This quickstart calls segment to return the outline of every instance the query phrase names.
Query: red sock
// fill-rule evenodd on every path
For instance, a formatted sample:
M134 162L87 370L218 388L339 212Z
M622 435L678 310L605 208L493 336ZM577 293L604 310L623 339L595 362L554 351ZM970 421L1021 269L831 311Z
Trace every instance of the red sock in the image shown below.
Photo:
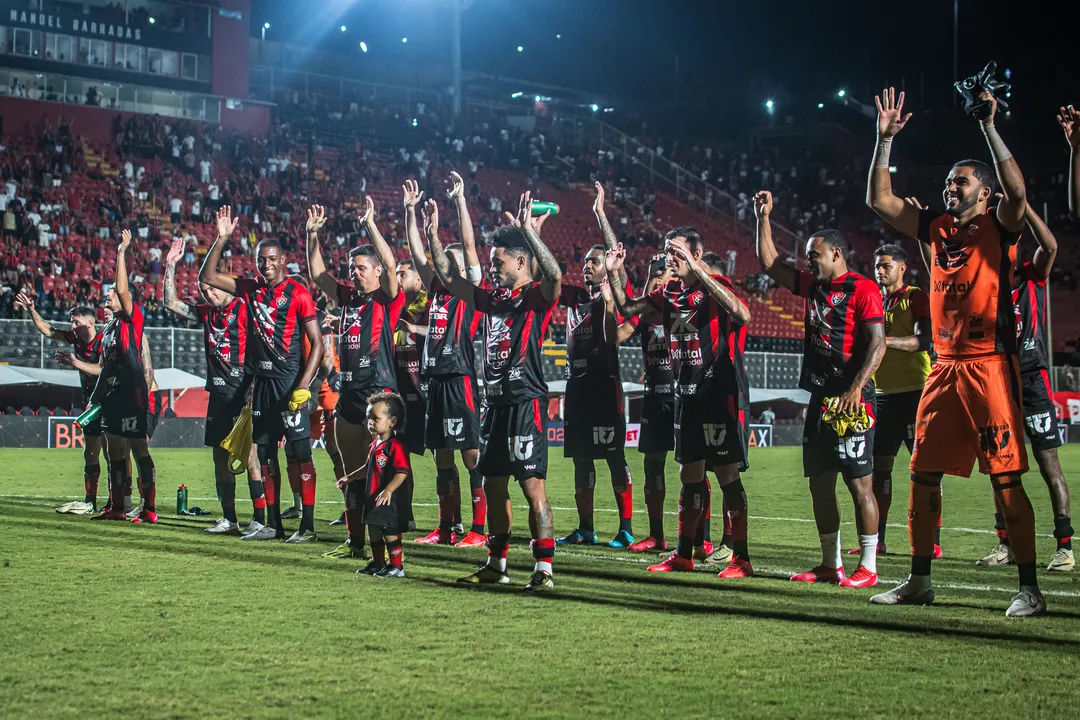
M100 472L100 465L86 465L84 471L84 477L85 501L90 502L96 506L96 501Z
M276 489L273 480L272 474L268 465L261 465L261 475L263 479L264 503L264 507L268 505L273 505L277 503Z
M316 488L316 474L315 467L313 462L300 463L296 471L300 481L300 490L302 497L302 504L305 506L312 506L315 504ZM290 468L290 476L293 474L291 465Z
M458 474L456 466L454 467L437 469L436 484L439 512L439 528L448 529L454 524L453 520L456 508L455 506L454 487Z
M704 513L706 486L704 482L684 484L680 493L678 511L678 534L679 540L677 553L681 556L689 559L692 555L692 549L696 542L698 531Z
M616 504L620 520L630 519L633 515L633 492L632 483L628 468L626 468L625 476L617 479L613 476L612 481Z
M403 555L401 538L396 540L387 542L386 545L389 556L389 564L393 567L398 568L402 568L403 562Z
M539 538L532 541L532 550L535 562L541 562L552 563L555 550L555 542L554 538Z

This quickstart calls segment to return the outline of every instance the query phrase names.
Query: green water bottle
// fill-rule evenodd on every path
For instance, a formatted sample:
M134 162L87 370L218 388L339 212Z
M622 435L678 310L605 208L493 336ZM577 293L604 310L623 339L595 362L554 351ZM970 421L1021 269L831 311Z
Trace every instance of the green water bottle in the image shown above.
M178 487L176 505L177 509L176 511L178 515L186 513L188 508L188 488L182 484Z
M533 216L548 215L546 214L557 215L560 209L558 204L554 202L533 200L531 203L531 213Z
M100 404L92 404L77 418L75 422L80 428L84 428L89 424L100 414L102 407Z

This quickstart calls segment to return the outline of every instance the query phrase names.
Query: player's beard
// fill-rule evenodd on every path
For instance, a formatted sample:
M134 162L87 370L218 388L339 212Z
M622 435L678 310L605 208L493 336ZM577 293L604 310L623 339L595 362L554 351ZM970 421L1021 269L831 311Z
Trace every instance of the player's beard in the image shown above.
M955 218L958 218L972 208L977 203L978 199L978 195L968 195L958 201L956 208L951 208L946 204L946 213Z

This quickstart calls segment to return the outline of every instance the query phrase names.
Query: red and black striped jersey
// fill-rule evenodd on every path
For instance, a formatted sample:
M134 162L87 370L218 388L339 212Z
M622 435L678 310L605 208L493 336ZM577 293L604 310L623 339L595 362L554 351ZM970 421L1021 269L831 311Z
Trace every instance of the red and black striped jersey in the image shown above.
M341 391L356 390L397 389L393 334L405 305L405 294L399 291L396 297L390 298L381 287L370 293L362 293L353 286L338 282L336 296L342 312L339 333L339 354L341 369Z
M367 492L369 496L376 495L391 482L396 475L403 472L408 476L401 487L411 485L412 473L409 454L401 440L396 437L392 436L384 442L376 438L370 446L367 467Z
M669 340L669 350L676 393L682 396L695 395L703 381L716 382L728 397L733 397L743 404L749 403L749 387L743 360L747 328L735 324L729 315L700 283L687 288L680 280L673 280L651 292L647 300L661 315ZM711 278L732 289L730 280L715 273Z
M605 302L598 288L594 293L585 287L563 284L558 302L568 309L566 335L566 347L567 351L566 378L603 377L619 377L619 363L617 345L614 339L605 342L604 331ZM633 295L628 286L626 292L628 297ZM616 315L616 323L621 322L622 318ZM632 320L636 325L636 317Z
M64 340L73 346L73 352L77 358L93 365L98 365L100 359L103 333L96 333L88 343L83 341L74 331L68 330L63 333ZM79 371L84 403L88 403L99 377Z
M312 295L303 284L289 277L271 289L261 277L255 280L236 279L236 296L246 303L248 326L245 343L244 369L247 373L263 377L296 378L301 368L303 326L308 321L316 318L316 309Z
M121 309L115 312L112 319L107 323L102 332L101 346L103 374L107 376L110 388L136 388L145 385L141 356L144 327L144 316L142 307L134 305L130 316Z
M399 393L403 395L418 394L421 399L426 399L426 385L421 378L421 372L423 345L423 337L402 327L394 333L394 355ZM427 326L429 313L425 296L406 304L401 314L400 321L419 326Z
M810 273L800 270L796 295L806 298L804 358L799 386L818 398L838 396L848 391L867 357L870 343L866 328L872 324L884 324L884 310L880 291L876 283L851 271L833 280L817 282ZM872 378L862 389L863 397L871 397L875 394Z
M675 377L672 369L670 341L664 324L648 324L639 326L638 330L641 340L644 365L644 393L646 397L661 400L672 400L675 394Z
M210 391L232 391L238 389L243 383L248 323L247 305L242 298L236 297L226 306L221 308L208 304L201 303L194 306L196 315L203 324L207 375L205 390Z
M474 288L474 305L484 316L484 335L485 353L484 374L486 398L489 405L501 406L518 404L532 399L546 397L547 388L542 369L542 345L555 303L543 297L541 282L534 282L514 290Z
M474 340L482 318L481 314L465 301L449 293L435 277L432 281L428 317L428 332L423 350L423 376L428 377L474 376L475 372L475 355Z
M1037 276L1033 263L1029 261L1022 264L1017 273L1015 286L1012 291L1016 324L1016 335L1019 347L1019 362L1021 372L1030 372L1038 370L1049 369L1049 345L1046 318L1047 280Z

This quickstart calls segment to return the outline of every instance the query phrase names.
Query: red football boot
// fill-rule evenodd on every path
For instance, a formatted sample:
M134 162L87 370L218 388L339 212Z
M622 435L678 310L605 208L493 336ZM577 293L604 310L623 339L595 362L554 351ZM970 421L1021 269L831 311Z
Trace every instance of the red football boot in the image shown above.
M935 543L933 555L933 559L940 559L943 555L943 551L941 546Z
M844 580L844 572L842 567L834 569L820 565L808 571L794 575L789 580L795 582L817 583L819 582L837 584Z
M158 520L158 516L156 512L143 509L138 516L135 517L130 521L134 524L156 524Z
M427 535L423 537L414 540L415 543L424 544L447 544L443 539L441 528L436 528Z
M628 546L628 550L632 552L644 552L656 550L667 550L667 544L664 538L658 539L652 536L649 536Z
M871 572L864 566L860 565L852 575L843 579L839 582L839 586L845 588L863 588L876 586L878 583L878 577L876 572Z
M660 563L648 566L647 570L650 572L690 572L694 570L694 560L685 558L673 553L672 555Z
M485 546L487 541L486 535L476 532L470 531L459 541L455 543L455 547L470 548Z
M719 573L717 577L721 579L738 579L747 578L753 576L753 570L749 561L733 557L727 567Z

